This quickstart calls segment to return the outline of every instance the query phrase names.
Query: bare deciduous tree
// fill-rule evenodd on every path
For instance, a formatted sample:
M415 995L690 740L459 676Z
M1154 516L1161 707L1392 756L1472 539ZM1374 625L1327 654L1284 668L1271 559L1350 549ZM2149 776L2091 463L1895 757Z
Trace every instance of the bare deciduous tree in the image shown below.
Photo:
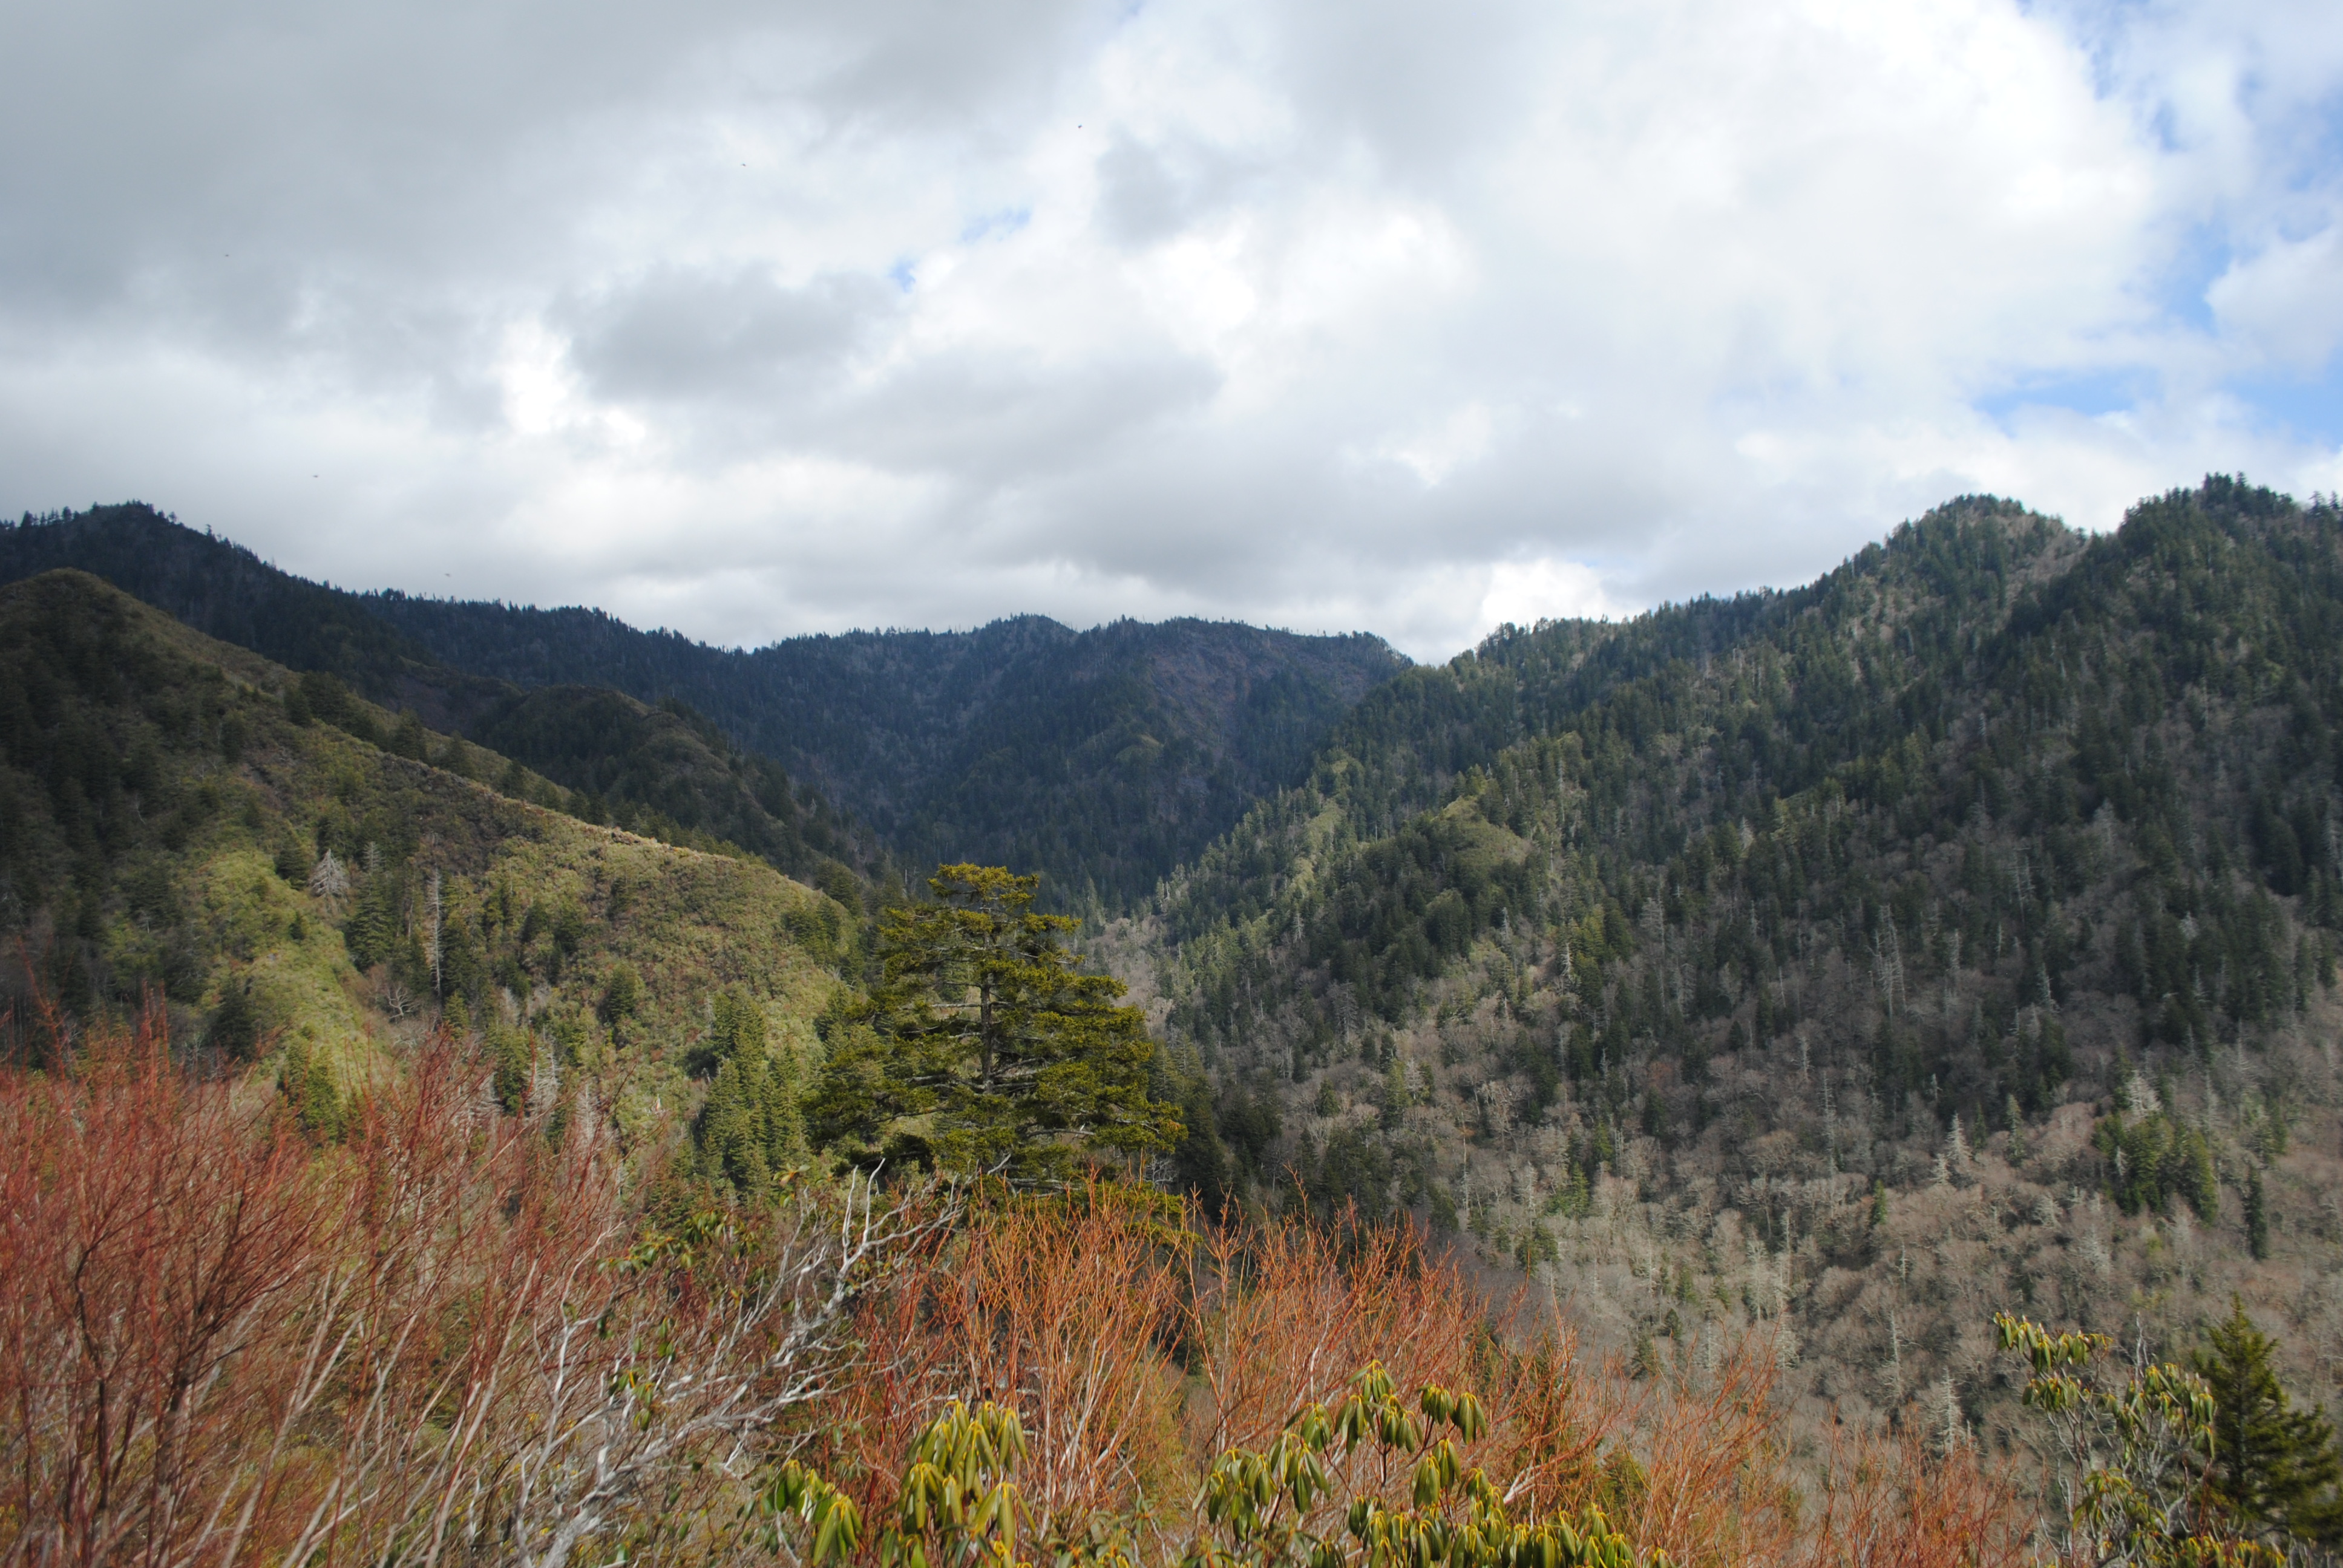
M402 1077L361 1104L346 1146L312 1154L275 1104L186 1079L169 1063L158 1010L129 1035L90 1041L72 1072L6 1075L0 1088L0 1271L21 1285L0 1294L0 1515L15 1527L0 1563L306 1561L320 1552L380 1564L428 1564L480 1554L556 1568L599 1535L647 1541L726 1529L749 1467L789 1412L832 1392L851 1355L846 1331L859 1293L952 1220L950 1197L924 1187L889 1195L867 1179L791 1189L768 1209L699 1212L670 1231L644 1226L621 1191L621 1164L598 1117L574 1113L558 1138L542 1111L524 1120L481 1110L487 1066L439 1035Z

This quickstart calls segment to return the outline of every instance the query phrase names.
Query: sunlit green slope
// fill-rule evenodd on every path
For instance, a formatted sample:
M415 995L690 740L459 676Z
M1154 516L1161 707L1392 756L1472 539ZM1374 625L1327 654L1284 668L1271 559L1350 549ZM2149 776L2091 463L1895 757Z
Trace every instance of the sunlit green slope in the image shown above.
M817 1049L809 1023L839 990L858 921L831 900L741 854L699 852L577 819L578 799L504 758L350 699L326 723L299 679L253 655L213 641L84 574L55 571L0 589L0 932L11 948L5 982L18 1040L46 1050L75 1014L159 995L177 1019L177 1035L234 1060L293 1047L347 1082L442 1007L486 1032L507 1064L499 1092L545 1095L562 1081L588 1087L628 1125L648 1128L693 1095L688 1077L759 1034L782 1070L796 1075Z

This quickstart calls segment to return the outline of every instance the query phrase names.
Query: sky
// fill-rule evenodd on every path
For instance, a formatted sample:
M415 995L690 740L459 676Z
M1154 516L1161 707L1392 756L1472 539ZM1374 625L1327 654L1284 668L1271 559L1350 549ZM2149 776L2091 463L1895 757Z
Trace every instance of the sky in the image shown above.
M422 0L335 6L280 0L0 0L0 507L10 514L141 498L303 574L350 586L601 608L726 646L857 627L965 627L1026 611L1079 625L1185 615L1382 635L1416 658L1445 658L1496 626L1809 579L1903 520L1962 493L1999 493L2097 530L2143 497L2230 471L2307 498L2343 486L2343 5L2298 0Z

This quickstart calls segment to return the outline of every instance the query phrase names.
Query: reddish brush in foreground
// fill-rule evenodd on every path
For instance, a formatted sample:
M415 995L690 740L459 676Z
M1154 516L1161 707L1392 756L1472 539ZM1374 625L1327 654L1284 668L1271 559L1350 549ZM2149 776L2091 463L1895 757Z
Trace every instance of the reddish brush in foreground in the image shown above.
M1847 1437L1842 1428L1828 1456L1823 1493L1811 1529L1809 1560L1819 1568L1930 1568L1956 1564L1979 1568L2016 1568L2029 1562L2033 1518L2015 1504L2009 1492L1984 1473L1974 1447L1962 1446L1938 1460L1914 1435L1896 1442Z
M618 1165L587 1105L562 1131L497 1113L483 1065L441 1039L359 1111L346 1146L311 1155L266 1095L189 1081L170 1066L154 1014L126 1036L86 1038L74 1071L0 1080L0 1143L8 1148L0 1263L13 1282L0 1321L0 1519L10 1532L0 1562L158 1563L306 1560L317 1553L384 1565L480 1555L534 1565L722 1536L765 1434L788 1410L829 1395L844 1363L835 1331L861 1285L945 1218L911 1201L881 1202L864 1183L747 1215L703 1213L672 1235L645 1228L621 1201Z
M80 1077L8 1075L0 1085L0 1143L12 1151L0 1179L0 1406L7 1424L0 1511L15 1532L9 1558L88 1563L171 1559L177 1545L222 1538L226 1553L251 1523L246 1467L274 1422L266 1394L284 1373L280 1330L328 1247L335 1219L303 1146L212 1087L193 1086L168 1063L158 1010L148 1010L127 1040L97 1041Z
M770 1562L769 1483L793 1455L873 1520L897 1506L907 1454L952 1409L996 1408L1019 1422L1021 1548L1170 1565L1213 1538L1206 1513L1231 1452L1271 1453L1312 1406L1335 1408L1370 1364L1399 1390L1449 1389L1475 1413L1447 1434L1477 1509L1532 1529L1596 1508L1625 1541L1683 1563L1993 1564L2012 1559L2019 1515L1966 1454L1936 1462L1916 1449L1836 1453L1819 1497L1802 1508L1791 1486L1768 1346L1753 1340L1696 1381L1637 1382L1578 1359L1565 1323L1485 1300L1406 1228L1231 1227L1197 1240L1165 1227L1161 1207L1113 1185L957 1211L937 1193L789 1182L776 1201L651 1222L594 1105L523 1118L499 1112L486 1062L440 1037L355 1104L339 1143L314 1149L265 1084L196 1081L171 1065L159 1012L124 1029L91 1030L54 1071L0 1070L0 1564ZM1320 1445L1328 1482L1292 1505L1290 1540L1332 1539L1353 1505L1398 1519L1422 1483L1383 1446Z
M1270 1452L1299 1412L1340 1402L1361 1368L1373 1365L1403 1390L1433 1385L1471 1392L1483 1418L1456 1443L1460 1462L1486 1475L1505 1512L1522 1520L1576 1517L1594 1506L1646 1552L1664 1551L1678 1564L2013 1564L2030 1518L1964 1453L1938 1465L1915 1447L1837 1454L1821 1510L1809 1517L1792 1484L1770 1342L1753 1335L1701 1382L1642 1382L1578 1359L1567 1324L1490 1303L1408 1229L1229 1228L1186 1245L1167 1238L1144 1208L1095 1191L984 1212L924 1265L900 1272L860 1309L864 1369L820 1410L799 1452L806 1473L830 1477L859 1518L894 1517L904 1458L953 1410L999 1409L1023 1434L1016 1482L1020 1516L1053 1549L1076 1555L1110 1542L1139 1560L1170 1563L1191 1553L1204 1529L1209 1477L1231 1452ZM1332 1485L1293 1513L1293 1538L1337 1534L1348 1499L1407 1507L1413 1471L1364 1448L1325 1457ZM860 1541L861 1554L879 1562L876 1535Z

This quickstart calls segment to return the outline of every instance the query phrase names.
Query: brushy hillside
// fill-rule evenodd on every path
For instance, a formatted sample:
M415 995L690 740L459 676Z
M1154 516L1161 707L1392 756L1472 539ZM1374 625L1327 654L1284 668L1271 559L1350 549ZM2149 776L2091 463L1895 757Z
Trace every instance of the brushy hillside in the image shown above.
M86 1018L159 995L182 1041L202 1044L224 1063L275 1056L312 1121L327 1121L388 1043L411 1037L444 1006L478 1030L503 1065L498 1091L517 1106L572 1079L591 1086L624 1129L647 1135L694 1102L701 1076L745 1040L763 1046L779 1076L794 1082L820 1050L810 1027L852 969L860 915L740 854L699 852L578 820L580 802L513 761L345 697L329 724L314 713L315 682L206 638L85 575L58 571L0 589L0 936L12 949L1 1010L41 1049L54 1049Z
M1667 608L1615 628L1574 623L1506 631L1444 668L1412 671L1368 698L1337 732L1307 786L1265 803L1172 885L1151 925L1170 1037L1216 1075L1218 1139L1185 1150L1186 1171L1206 1189L1264 1201L1411 1210L1570 1296L1586 1321L1651 1363L1705 1356L1739 1324L1777 1321L1803 1348L1802 1387L1837 1412L2009 1431L2014 1416L1982 1326L1996 1306L2068 1322L2141 1323L2169 1343L2238 1292L2290 1327L2298 1380L2329 1400L2343 1387L2343 1218L2337 1211L2336 929L2343 920L2343 515L2219 479L2140 505L2117 534L2087 538L2004 501L1968 499L1931 513L1807 588Z

